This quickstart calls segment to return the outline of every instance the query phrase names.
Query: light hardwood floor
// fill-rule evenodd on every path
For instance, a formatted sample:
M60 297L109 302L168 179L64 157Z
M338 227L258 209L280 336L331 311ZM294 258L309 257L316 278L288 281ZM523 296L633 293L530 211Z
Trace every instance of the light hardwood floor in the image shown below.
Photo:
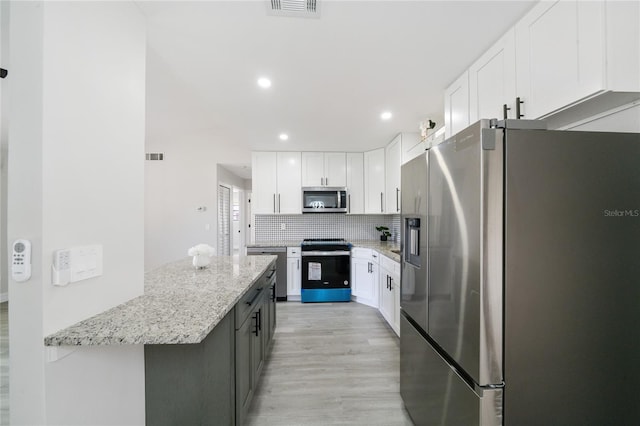
M9 425L9 342L8 338L9 334L8 321L8 302L0 303L0 425Z
M399 340L376 309L355 303L338 303L302 304L298 302L277 303L277 327L272 350L265 364L262 375L251 406L247 424L252 426L287 425L413 425L399 395Z

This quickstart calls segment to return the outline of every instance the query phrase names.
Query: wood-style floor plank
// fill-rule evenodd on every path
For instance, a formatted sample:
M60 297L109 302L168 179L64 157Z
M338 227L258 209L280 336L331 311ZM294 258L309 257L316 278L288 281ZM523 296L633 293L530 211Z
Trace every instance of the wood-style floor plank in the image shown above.
M0 303L0 425L9 425L9 338L8 315L8 302Z
M298 302L285 302L277 304L277 327L272 350L267 360L249 412L247 424L252 426L289 425L381 425L390 426L413 425L399 395L399 340L376 309L355 303L338 303L302 304Z

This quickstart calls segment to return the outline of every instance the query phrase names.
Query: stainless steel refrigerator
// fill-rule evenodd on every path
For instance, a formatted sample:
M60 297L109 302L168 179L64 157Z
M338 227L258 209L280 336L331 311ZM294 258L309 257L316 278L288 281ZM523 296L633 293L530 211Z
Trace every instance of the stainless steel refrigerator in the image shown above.
M481 120L402 167L402 214L401 339L400 389L404 403L416 425L640 425L640 134L544 130L543 122L518 120Z

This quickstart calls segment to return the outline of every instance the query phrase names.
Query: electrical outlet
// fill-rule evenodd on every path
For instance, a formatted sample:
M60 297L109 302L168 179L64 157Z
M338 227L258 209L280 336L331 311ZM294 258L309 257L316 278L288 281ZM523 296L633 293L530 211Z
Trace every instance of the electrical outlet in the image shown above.
M282 231L286 230L286 225L285 223L281 223L280 230L284 230Z

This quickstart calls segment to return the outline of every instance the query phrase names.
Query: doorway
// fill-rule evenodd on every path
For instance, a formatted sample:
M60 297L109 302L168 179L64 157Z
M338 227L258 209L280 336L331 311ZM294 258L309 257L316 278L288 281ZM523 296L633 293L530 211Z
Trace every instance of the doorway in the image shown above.
M218 185L218 226L217 251L220 256L231 256L231 188L224 185Z

